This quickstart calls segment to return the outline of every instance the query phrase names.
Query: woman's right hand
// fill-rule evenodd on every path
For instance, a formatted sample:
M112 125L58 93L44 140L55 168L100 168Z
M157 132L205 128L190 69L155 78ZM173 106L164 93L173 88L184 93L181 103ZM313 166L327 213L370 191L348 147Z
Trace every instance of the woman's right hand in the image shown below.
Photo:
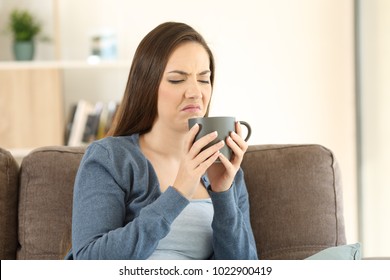
M189 199L193 196L199 184L201 176L205 173L208 168L213 164L220 154L219 150L225 145L223 141L217 143L201 152L201 149L214 140L217 136L217 132L213 132L202 137L194 143L194 140L199 130L199 125L195 124L189 131L186 136L184 148L184 156L181 161L178 172L173 187Z

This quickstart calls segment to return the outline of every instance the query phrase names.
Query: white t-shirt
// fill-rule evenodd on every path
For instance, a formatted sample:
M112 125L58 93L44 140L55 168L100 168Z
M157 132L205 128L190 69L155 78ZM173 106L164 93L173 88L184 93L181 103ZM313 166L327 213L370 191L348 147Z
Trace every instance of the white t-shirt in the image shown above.
M213 206L210 198L206 199L193 199L184 209L171 225L171 229L167 236L161 239L155 251L148 259L180 260L193 259L209 259L213 252L212 245L212 231L211 224L213 217Z

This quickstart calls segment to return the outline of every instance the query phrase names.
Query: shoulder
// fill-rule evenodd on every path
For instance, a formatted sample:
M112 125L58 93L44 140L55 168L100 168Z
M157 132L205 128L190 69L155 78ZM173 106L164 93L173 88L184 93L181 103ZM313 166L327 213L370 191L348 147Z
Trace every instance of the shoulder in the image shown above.
M92 142L89 147L97 146L101 146L101 147L110 151L122 150L131 147L133 151L135 149L139 149L138 141L139 137L137 133L133 135L127 136L119 136L115 137L111 136Z
M80 167L83 171L89 173L92 169L94 173L99 172L110 174L119 184L124 186L130 184L128 182L144 180L152 170L152 168L148 161L141 151L138 142L138 135L130 135L132 136L108 137L95 141L89 145L81 162Z
M139 147L138 142L138 135L130 135L132 136L108 137L104 138L96 141L90 144L86 150L86 154L94 154L97 156L106 156L112 159L130 158L134 157L137 159L145 158L144 157Z
M148 164L147 160L141 151L138 142L138 134L129 136L113 137L108 137L95 141L89 145L83 159L84 162L95 162L108 168L124 171L129 168L135 168L136 170L148 168Z

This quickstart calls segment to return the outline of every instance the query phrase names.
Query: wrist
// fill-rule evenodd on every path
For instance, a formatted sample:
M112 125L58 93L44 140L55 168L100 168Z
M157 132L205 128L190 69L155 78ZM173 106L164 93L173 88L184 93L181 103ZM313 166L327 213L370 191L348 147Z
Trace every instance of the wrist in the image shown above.
M170 187L173 189L182 196L188 200L190 200L192 198L193 194L193 193L186 192L182 190L181 189L176 187L173 185Z
M221 193L229 191L232 186L232 184L228 187L218 187L212 186L211 183L208 187L208 190L215 193Z

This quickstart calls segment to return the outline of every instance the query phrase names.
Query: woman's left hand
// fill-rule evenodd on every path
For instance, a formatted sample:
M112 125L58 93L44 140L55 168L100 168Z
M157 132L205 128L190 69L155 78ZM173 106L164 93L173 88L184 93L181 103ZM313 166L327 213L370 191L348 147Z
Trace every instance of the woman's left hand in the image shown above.
M248 145L242 137L242 131L240 123L238 121L235 125L237 133L232 131L230 135L225 141L225 145L226 143L231 149L233 153L230 161L221 152L219 158L222 163L215 163L210 166L207 171L207 174L210 181L212 192L220 192L228 190L231 186L233 182L235 176L240 167L242 161L245 153L248 147Z

